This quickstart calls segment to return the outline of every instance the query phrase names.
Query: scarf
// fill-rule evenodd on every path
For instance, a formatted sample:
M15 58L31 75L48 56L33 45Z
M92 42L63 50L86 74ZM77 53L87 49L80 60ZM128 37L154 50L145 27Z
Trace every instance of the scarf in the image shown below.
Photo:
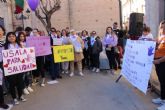
M76 41L78 36L76 35L71 35L70 38L72 42Z
M6 37L4 35L1 40L0 38L0 47L3 47L5 43L6 39Z
M91 40L91 46L93 46L96 40L96 37L94 36L92 36L90 42Z

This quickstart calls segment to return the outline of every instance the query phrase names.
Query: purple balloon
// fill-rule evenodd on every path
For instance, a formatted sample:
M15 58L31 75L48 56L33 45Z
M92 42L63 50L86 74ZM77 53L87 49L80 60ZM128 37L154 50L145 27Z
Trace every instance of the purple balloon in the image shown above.
M32 11L35 11L37 8L39 4L39 0L27 0L28 3L30 8L31 8Z

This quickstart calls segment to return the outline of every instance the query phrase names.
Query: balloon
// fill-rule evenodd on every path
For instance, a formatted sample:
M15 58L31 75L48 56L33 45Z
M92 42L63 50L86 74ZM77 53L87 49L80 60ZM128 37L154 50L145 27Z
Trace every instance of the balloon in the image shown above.
M35 11L37 8L39 4L39 1L41 0L27 0L28 3L30 8L31 8L32 11Z

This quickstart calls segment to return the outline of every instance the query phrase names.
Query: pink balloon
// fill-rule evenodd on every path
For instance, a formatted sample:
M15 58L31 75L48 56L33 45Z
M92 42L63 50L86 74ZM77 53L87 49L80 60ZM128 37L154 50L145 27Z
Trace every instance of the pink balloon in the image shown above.
M39 4L39 0L27 0L28 3L30 8L31 8L32 11L35 11L37 8Z

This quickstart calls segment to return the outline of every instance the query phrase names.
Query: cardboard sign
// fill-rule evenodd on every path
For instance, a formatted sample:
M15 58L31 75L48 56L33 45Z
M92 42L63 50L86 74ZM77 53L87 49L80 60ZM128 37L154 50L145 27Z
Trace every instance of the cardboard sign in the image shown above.
M28 47L34 47L35 48L36 56L43 56L52 54L51 49L50 41L50 37L45 37L47 36L43 37L45 36L40 37L42 36L38 37L27 37L26 39L26 43Z
M136 41L128 40L126 45L124 57L123 62L121 73L132 85L136 87L140 90L145 93L147 92L148 82L149 81L152 69L153 62L155 50L156 43L152 41Z
M2 52L3 60L3 64L5 76L13 75L16 74L29 71L34 70L35 70L37 66L36 65L36 61L35 50L32 46L32 48L21 48L17 49L3 50Z
M53 38L53 45L62 45L63 39L61 38Z
M72 45L65 45L63 46L53 46L54 61L55 63L62 62L70 61L74 61L74 50Z

